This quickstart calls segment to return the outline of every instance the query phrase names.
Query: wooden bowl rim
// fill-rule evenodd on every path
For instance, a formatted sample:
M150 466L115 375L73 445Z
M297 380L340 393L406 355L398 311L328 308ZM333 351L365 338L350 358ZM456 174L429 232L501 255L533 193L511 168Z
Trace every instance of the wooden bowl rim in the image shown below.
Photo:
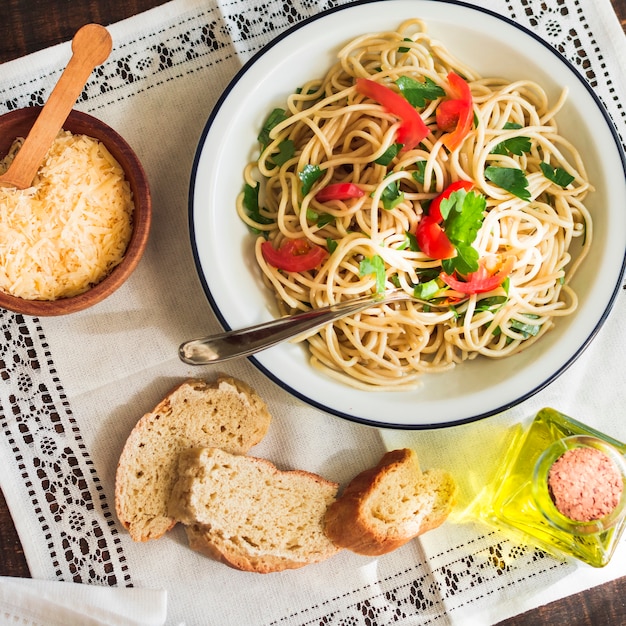
M53 300L29 300L8 294L0 290L0 307L19 313L35 316L56 316L80 311L99 303L119 288L128 278L136 268L146 247L150 231L152 215L152 199L146 174L142 165L137 156L125 139L109 126L100 120L86 113L73 109L70 113L64 125L69 130L78 127L84 129L76 132L90 136L101 141L120 163L132 188L135 207L133 217L133 231L123 259L102 281L84 293L72 297ZM29 121L32 126L42 106L33 106L12 111L0 116L0 124L12 126ZM93 133L84 130L93 129Z

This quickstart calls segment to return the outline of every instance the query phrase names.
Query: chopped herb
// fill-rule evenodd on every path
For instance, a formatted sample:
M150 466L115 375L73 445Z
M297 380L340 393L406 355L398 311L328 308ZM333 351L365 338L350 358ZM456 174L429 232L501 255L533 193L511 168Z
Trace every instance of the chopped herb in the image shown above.
M528 190L528 180L525 173L520 169L516 168L492 166L488 166L485 170L485 174L486 178L498 186L523 200L529 201L531 196Z
M399 274L392 274L394 275L390 276L390 280L395 287L398 288L400 287L400 281L398 275Z
M455 247L457 251L457 255L441 262L446 273L451 274L455 271L462 275L466 275L477 270L479 254L472 245L483 222L486 205L486 201L483 195L472 192L468 193L464 190L454 191L448 198L441 201L440 209L444 222L443 228L449 240Z
M321 176L323 172L318 165L306 164L302 171L298 172L298 176L302 183L302 193L305 197L308 194L316 180Z
M272 155L271 159L277 166L281 166L294 156L295 152L295 143L291 140L288 139L281 142L278 146L278 152Z
M403 144L397 143L393 144L377 159L374 162L380 165L386 166L390 164L391 162L396 156L403 146Z
M327 247L329 251L330 255L331 254L337 249L338 245L338 243L334 240L331 238L329 236L326 240Z
M426 300L433 299L438 292L441 291L441 285L437 280L433 279L427 282L421 282L414 286L413 292L415 297L417 298Z
M435 100L446 95L446 91L427 76L425 82L421 82L409 76L401 76L395 82L403 96L407 99L412 106L421 108L425 106L427 100Z
M314 223L321 228L328 224L334 222L336 216L326 213L319 213L309 208L306 213L307 217L309 221Z
M530 151L531 149L531 141L529 137L523 136L517 136L506 139L497 145L491 152L494 154L507 155L511 154L519 156ZM518 124L509 122L504 125L504 129L519 129L523 127Z
M540 165L542 172L547 179L564 188L573 182L575 178L565 170L559 167L554 168L546 162L542 162Z
M404 53L408 52L410 49L410 48L405 46L401 46L400 48L399 46L399 52ZM409 38L404 38L403 41L408 42L413 42L413 40Z
M261 214L259 210L258 198L259 196L259 190L260 186L258 184L254 187L248 184L244 184L244 191L243 206L247 211L250 218L256 223L265 225L273 223L273 220ZM256 233L261 232L257 229L251 229Z
M508 296L502 295L497 296L493 296L481 299L476 303L475 310L477 312L485 311L493 309L497 310L503 306L508 300Z
M271 142L270 134L272 129L280 123L287 119L287 114L285 110L280 108L275 108L269 115L263 125L258 137L258 139L263 149Z
M412 170L411 174L414 179L419 183L423 185L424 183L424 178L426 166L426 160L420 160L415 163L416 170Z
M525 339L531 336L536 336L539 332L541 328L541 324L534 324L515 319L512 319L510 323L511 329L515 330L521 334ZM531 314L528 314L523 316L529 319L538 319L539 316Z
M419 251L419 248L415 234L407 231L405 234L405 238L403 242L396 248L399 250L403 250L408 249L412 251Z
M401 202L404 200L404 193L400 191L400 185L398 179L388 184L383 191L381 195L381 198L383 202L383 208L386 210L391 210Z
M383 259L379 255L375 255L370 258L365 258L360 262L359 269L359 275L361 276L374 275L376 282L376 293L383 293L385 290L385 267Z

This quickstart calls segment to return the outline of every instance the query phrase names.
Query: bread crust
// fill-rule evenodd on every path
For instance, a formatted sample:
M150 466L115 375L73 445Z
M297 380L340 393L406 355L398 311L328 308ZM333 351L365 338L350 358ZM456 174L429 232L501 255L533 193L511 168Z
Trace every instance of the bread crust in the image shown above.
M141 417L129 435L120 457L116 471L115 504L118 518L136 542L160 538L177 523L169 514L167 509L179 455L183 449L201 446L217 446L236 453L245 453L265 436L272 418L265 403L246 383L230 377L221 377L214 384L201 379L187 379L172 389L153 410Z
M379 556L395 550L414 538L441 525L447 517L453 506L456 495L456 488L452 477L444 470L432 470L422 473L415 452L410 449L401 449L387 452L376 466L362 472L351 481L337 500L329 506L325 516L325 532L334 543L362 555ZM397 472L412 475L412 482L394 496L399 499L414 498L415 515L383 520L376 510L382 505L393 510L397 503L393 501L394 494L382 495L390 476ZM420 509L420 499L413 494L427 494L424 504Z

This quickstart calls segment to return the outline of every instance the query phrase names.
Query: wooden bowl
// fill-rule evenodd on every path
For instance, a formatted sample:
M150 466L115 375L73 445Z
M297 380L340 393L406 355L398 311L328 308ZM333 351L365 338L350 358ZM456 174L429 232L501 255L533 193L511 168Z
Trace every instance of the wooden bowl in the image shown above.
M151 195L146 175L140 162L134 152L122 137L105 123L87 114L72 110L62 128L75 134L83 134L101 141L111 153L123 169L132 191L134 203L132 234L123 259L103 280L82 294L50 301L44 300L30 300L10 295L0 290L0 307L19 313L36 316L53 316L71 313L88 308L108 297L126 281L138 264L146 247L150 228L152 213ZM39 114L41 107L34 106L10 112L0 116L0 158L4 157L16 137L25 137Z

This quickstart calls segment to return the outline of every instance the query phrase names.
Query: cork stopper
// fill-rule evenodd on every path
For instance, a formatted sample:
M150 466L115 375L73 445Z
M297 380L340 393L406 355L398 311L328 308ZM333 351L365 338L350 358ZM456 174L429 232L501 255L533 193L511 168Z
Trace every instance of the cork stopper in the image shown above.
M577 447L564 452L552 465L548 474L548 490L557 510L571 520L583 522L597 520L611 514L619 504L623 489L622 475L616 463L606 454L597 448L589 447Z

